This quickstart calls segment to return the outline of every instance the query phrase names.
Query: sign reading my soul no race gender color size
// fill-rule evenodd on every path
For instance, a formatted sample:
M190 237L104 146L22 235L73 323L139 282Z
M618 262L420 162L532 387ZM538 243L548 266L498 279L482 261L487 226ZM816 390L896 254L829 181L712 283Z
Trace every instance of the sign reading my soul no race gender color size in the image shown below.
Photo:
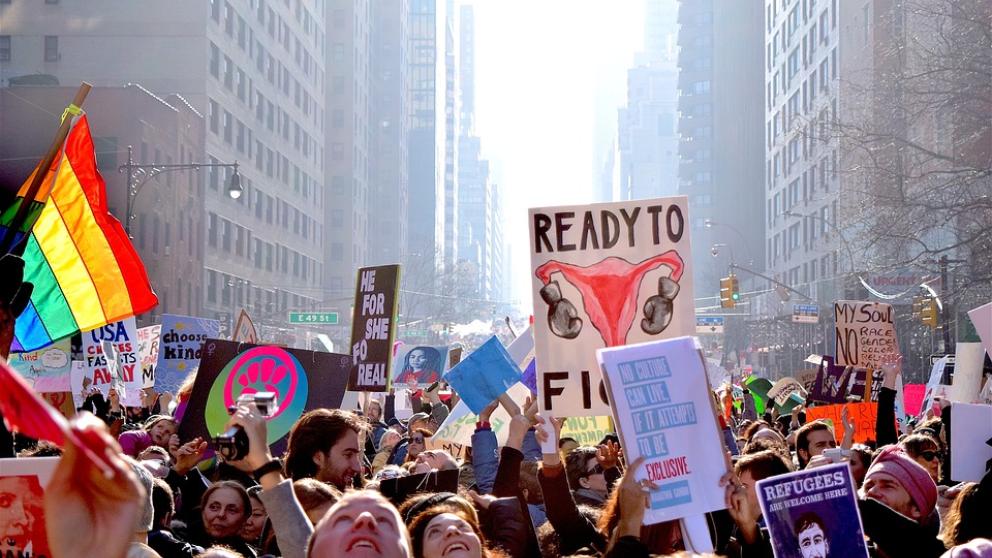
M400 265L393 265L359 268L357 277L351 340L351 349L353 364L348 383L349 391L383 392L390 388L391 380L390 371L393 355L393 344L396 328L395 322L398 296Z
M647 459L635 473L637 480L652 480L659 486L649 492L649 506L643 524L653 524L725 508L725 494L718 481L726 472L723 441L719 429L699 343L692 336L621 347L601 349L597 352L609 393L620 439L629 463L643 456Z
M595 354L597 349L694 334L695 330L687 197L677 197L590 205L535 208L529 211L534 312L534 329L538 392L541 410L554 416L601 416L609 414L609 406Z

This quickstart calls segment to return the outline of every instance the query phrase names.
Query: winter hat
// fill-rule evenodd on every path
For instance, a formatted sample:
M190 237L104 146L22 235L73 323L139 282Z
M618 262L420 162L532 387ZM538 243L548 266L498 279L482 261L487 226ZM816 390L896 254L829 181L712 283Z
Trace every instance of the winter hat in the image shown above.
M899 447L892 445L882 449L876 457L866 474L865 479L866 483L875 473L886 473L896 479L907 492L921 513L921 523L925 522L929 515L934 511L938 495L936 486L929 473Z
M987 558L992 557L992 541L984 538L976 538L965 544L956 546L950 549L942 555L942 558Z

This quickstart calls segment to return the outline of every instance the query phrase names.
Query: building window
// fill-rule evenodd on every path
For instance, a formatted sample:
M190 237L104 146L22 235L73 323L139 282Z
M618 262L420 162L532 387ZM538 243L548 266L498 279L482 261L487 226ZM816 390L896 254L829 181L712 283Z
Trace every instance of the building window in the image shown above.
M44 44L45 52L45 61L47 62L58 61L60 56L58 46L58 36L45 36Z
M10 35L0 35L0 61L11 61L11 39Z

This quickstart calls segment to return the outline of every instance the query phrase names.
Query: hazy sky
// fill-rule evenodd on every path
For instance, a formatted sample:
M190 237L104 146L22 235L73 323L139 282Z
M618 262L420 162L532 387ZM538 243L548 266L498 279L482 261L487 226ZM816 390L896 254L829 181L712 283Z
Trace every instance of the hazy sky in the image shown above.
M493 180L504 189L504 232L510 246L513 294L526 309L531 306L527 209L533 207L591 202L596 172L594 162L602 159L615 133L616 111L626 100L626 72L643 40L643 0L474 0L476 28L476 130L482 140L483 156L491 161Z

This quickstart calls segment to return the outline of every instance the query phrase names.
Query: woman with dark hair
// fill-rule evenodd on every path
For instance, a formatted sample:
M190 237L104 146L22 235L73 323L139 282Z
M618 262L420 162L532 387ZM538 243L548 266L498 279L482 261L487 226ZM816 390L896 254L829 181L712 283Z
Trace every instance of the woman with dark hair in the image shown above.
M437 558L455 555L470 558L497 558L505 556L502 552L487 548L484 537L476 518L469 514L460 506L445 502L436 505L418 514L409 527L414 555L417 558Z
M992 539L992 522L989 521L988 512L992 507L992 471L984 476L981 483L966 483L955 499L948 512L943 518L941 534L941 538L947 548L965 544L972 540L980 538Z
M403 366L398 376L398 383L405 385L410 384L412 379L418 385L426 385L438 381L444 369L441 352L434 347L419 346L410 350L405 356Z
M258 554L241 536L241 531L252 512L252 503L248 493L242 485L234 481L220 481L208 487L201 498L200 515L201 524L191 538L197 545L207 548L217 545L229 547L248 558L255 558Z
M262 549L263 536L268 518L265 507L259 496L261 490L261 486L252 486L247 491L251 504L250 512L240 531L240 535L242 539L256 549Z

